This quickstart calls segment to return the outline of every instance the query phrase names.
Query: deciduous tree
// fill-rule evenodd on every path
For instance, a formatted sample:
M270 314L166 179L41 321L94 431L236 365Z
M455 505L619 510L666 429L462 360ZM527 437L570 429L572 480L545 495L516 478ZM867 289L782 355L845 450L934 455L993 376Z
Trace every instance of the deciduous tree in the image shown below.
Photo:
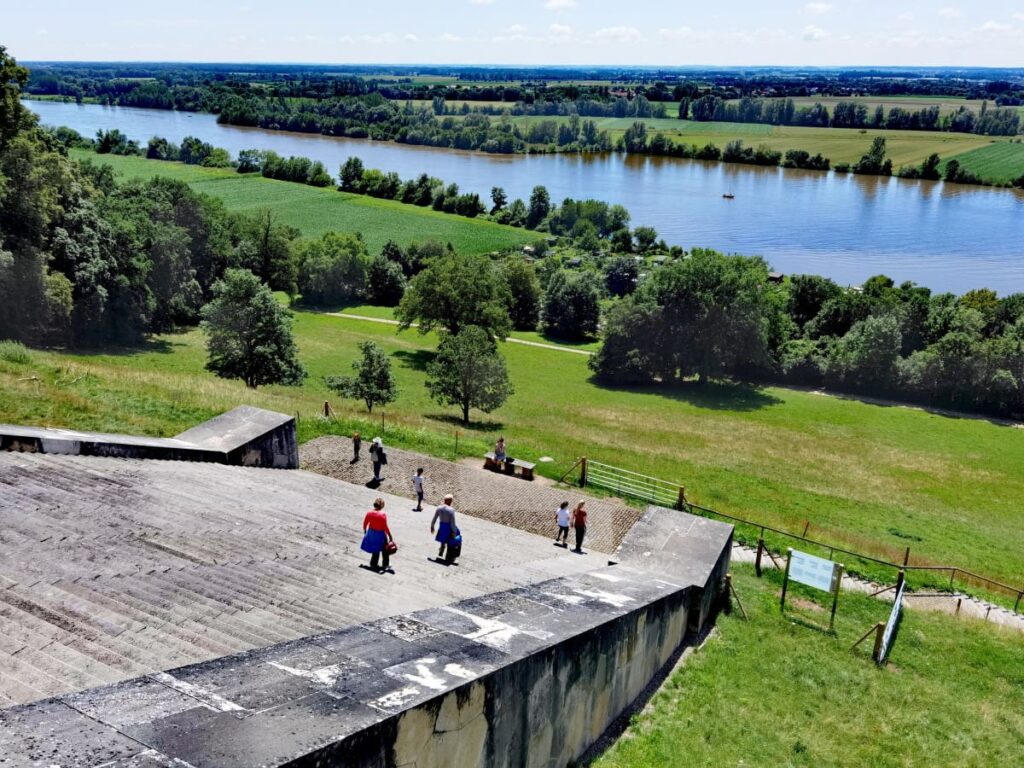
M359 343L361 356L351 364L356 373L354 376L333 376L324 378L328 388L344 397L360 400L365 403L367 410L372 413L374 405L385 405L397 399L398 389L391 368L390 359L380 346L371 341Z
M474 408L489 413L502 405L513 392L504 360L485 329L475 326L467 326L457 334L446 334L439 346L437 357L429 365L426 385L432 396L442 405L455 405L461 409L463 422L468 424L470 411Z

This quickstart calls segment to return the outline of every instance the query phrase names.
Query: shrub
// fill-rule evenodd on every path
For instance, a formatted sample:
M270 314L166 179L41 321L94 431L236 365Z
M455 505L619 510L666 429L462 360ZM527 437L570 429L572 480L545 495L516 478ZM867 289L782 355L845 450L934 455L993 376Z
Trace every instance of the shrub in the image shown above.
M23 364L28 364L33 360L30 351L22 343L9 340L4 340L0 342L0 359L10 363Z

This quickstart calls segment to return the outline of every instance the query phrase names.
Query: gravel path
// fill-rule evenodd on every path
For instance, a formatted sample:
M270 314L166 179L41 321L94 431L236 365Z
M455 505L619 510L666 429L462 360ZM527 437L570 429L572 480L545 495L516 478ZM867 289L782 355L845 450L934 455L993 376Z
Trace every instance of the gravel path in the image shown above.
M453 493L456 512L489 520L532 533L553 537L556 531L555 512L561 501L575 502L586 498L589 516L584 551L591 549L606 554L613 553L625 535L641 515L641 511L610 500L589 497L575 489L559 489L482 469L482 456L479 468L458 464L385 445L389 462L382 472L384 479L380 486L381 491L408 498L415 498L411 479L418 467L424 467L425 487L425 503L432 507L440 503L445 493ZM304 444L300 449L301 468L357 484L368 485L373 476L367 450L369 441L364 441L360 462L352 464L351 440L340 437L321 437Z

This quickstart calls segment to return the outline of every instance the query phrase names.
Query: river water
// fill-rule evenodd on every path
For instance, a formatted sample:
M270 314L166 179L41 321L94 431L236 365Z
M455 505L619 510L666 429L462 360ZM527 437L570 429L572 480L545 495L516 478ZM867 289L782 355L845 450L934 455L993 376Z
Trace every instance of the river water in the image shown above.
M990 287L1002 295L1024 290L1024 192L928 182L614 154L602 155L503 156L220 125L213 115L34 101L27 103L46 125L66 125L91 138L97 130L116 128L144 144L155 134L176 142L189 135L236 153L247 148L270 149L284 156L299 155L322 161L334 174L348 156L359 156L367 167L393 171L406 179L425 172L488 198L492 186L503 186L510 196L526 199L534 185L545 184L555 202L567 197L599 199L622 204L631 212L633 225L652 225L669 243L687 248L699 246L763 257L779 272L823 274L845 284L857 284L873 274L884 273L899 281L911 280L937 291L962 292L975 287Z

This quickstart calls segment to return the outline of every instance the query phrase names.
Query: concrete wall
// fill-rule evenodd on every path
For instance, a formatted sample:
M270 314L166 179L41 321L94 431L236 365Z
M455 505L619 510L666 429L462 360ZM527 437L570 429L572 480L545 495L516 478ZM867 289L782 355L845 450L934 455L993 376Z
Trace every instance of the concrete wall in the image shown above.
M506 768L565 766L580 756L638 696L684 641L692 589L673 595L564 642L544 652L533 654L486 677L400 716L389 765L429 768L447 766Z

